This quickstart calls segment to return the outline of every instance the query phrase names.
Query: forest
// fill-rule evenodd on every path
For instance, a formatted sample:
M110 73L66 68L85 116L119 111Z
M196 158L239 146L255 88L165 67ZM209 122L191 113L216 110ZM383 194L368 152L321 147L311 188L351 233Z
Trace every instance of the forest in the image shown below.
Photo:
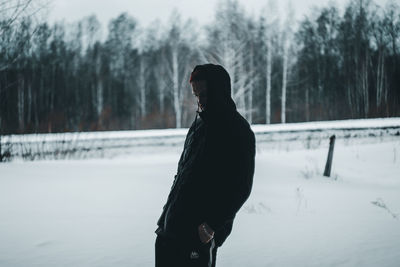
M400 116L400 6L393 0L381 6L369 0L351 0L341 9L332 4L311 10L297 22L294 18L295 10L288 5L285 16L280 15L273 1L268 1L259 16L251 16L237 0L221 0L215 10L214 20L207 25L200 26L190 19L183 19L177 10L172 12L166 24L156 20L144 28L131 14L123 13L109 21L105 28L94 14L74 23L58 22L51 24L28 15L18 17L5 11L0 2L0 134L8 134L175 128L188 127L195 117L196 104L188 79L193 66L210 62L223 65L231 75L232 96L240 113L252 124L262 124Z

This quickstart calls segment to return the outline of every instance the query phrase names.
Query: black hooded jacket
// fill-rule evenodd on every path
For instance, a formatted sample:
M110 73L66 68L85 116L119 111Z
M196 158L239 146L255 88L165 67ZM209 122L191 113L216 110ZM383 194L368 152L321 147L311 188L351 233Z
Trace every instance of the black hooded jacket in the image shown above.
M231 232L234 219L237 212L249 196L252 186L254 170L255 146L255 137L248 123L237 111L231 96L230 78L224 68L218 65L208 64L197 66L194 71L201 71L203 79L207 81L207 108L198 115L192 124L186 137L183 151L178 164L177 172L166 203L158 222L159 227L156 232L163 235L193 242L199 242L198 226L205 221L215 232L214 236L217 246L221 246Z

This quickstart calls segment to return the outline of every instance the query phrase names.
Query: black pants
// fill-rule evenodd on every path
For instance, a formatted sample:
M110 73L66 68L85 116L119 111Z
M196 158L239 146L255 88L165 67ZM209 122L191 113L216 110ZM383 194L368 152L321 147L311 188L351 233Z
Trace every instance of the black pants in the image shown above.
M172 240L164 237L160 235L157 235L155 246L155 266L158 267L215 267L216 261L216 256L217 248L213 239L208 244L202 244L199 239L197 243L189 245L184 243L180 241Z

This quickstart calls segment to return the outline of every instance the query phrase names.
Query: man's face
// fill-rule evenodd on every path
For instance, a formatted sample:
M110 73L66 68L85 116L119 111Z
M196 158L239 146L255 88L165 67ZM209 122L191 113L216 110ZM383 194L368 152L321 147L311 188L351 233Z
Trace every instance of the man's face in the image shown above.
M202 80L198 81L194 81L191 83L192 87L192 92L195 96L199 105L202 110L206 110L205 109L207 102L207 92L206 81Z

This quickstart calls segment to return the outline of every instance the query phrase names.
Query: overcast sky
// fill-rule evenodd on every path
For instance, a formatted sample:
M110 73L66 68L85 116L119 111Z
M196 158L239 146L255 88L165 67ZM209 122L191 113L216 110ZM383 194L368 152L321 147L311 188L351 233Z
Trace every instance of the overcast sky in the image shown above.
M115 17L123 12L127 12L138 20L142 26L146 26L152 21L158 18L162 21L167 21L171 12L174 8L178 9L184 18L192 18L201 24L205 24L213 19L215 7L219 0L52 0L48 19L52 22L64 19L68 22L76 21L84 17L95 13L105 27L110 19ZM329 2L336 3L341 9L348 0L291 0L292 4L295 10L297 19L307 14L312 6L326 6ZM268 2L268 0L239 0L249 13L258 16L261 10ZM288 0L275 0L281 11L285 9ZM383 5L387 0L375 0L374 2Z

